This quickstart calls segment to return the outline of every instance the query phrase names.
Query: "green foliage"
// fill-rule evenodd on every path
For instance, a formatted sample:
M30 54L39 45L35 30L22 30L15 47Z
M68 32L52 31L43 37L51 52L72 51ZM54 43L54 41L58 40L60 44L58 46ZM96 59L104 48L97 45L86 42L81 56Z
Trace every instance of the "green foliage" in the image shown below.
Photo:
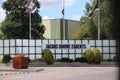
M85 6L86 10L85 12L86 16L88 12L89 13L92 8L90 4L90 3L87 2Z
M44 52L44 61L47 62L45 63L49 65L54 63L54 59L53 54L49 49L46 49Z
M113 6L111 1L109 0L108 1L106 0L104 1L102 1L101 4L101 26L102 32L100 33L104 32L105 36L109 39L110 39L113 37L111 36L112 34L113 20L113 12L112 8Z
M2 33L0 33L0 39L6 39L5 35Z
M39 59L33 59L29 61L31 62L41 62L45 61L41 58L37 58Z
M29 37L29 13L25 12L26 10L25 3L26 5L28 0L7 0L3 3L2 7L6 12L6 17L4 21L2 22L1 26L2 32L6 38L12 39L10 38L16 39L14 38L21 39L28 39ZM37 39L35 38L40 39L44 39L43 35L45 30L45 26L41 25L42 19L38 12L39 12L38 10L40 7L40 5L38 1L36 0L34 0L35 3L38 9L33 13L31 15L32 20L31 21L31 32L32 38Z
M5 63L11 62L9 61L12 59L10 55L9 54L5 54L3 57L2 62Z
M95 64L99 64L101 61L101 56L100 52L98 48L94 48L93 50L94 56L94 62Z
M82 62L87 62L85 57L80 57L82 58L75 58L75 62L79 62L84 63Z
M1 64L2 60L0 57L0 62Z
M46 50L43 50L42 53L42 58L44 58L44 53L45 55Z
M113 60L120 63L120 54L117 54L117 55L113 57Z
M91 49L87 49L85 53L85 57L88 63L93 63L94 61L94 54L92 50Z
M72 36L73 39L85 39L89 38L88 31L88 27L86 25L82 25Z
M113 61L113 59L109 58L106 60L109 62Z
M90 20L88 17L88 13L89 15L90 11L92 11L95 5L97 0L93 0L92 4L88 3L87 2L85 6L86 10L84 11L85 13L85 15L81 17L80 22L80 26L79 30L76 31L73 35L73 39L97 39L98 37L98 11L95 11ZM113 5L112 0L100 0L100 38L103 39L111 39L113 38L112 33L113 32L112 29L113 29L115 24L114 23L113 18L114 20L113 13L114 9L113 11Z
M98 33L98 26L96 26L93 19L91 19L87 22L88 26L88 31L87 31L90 38L93 39L97 39Z
M85 57L88 63L92 63L99 64L101 63L101 54L99 49L98 48L94 48L93 51L91 49L87 49L85 52Z
M62 58L56 61L61 62L67 62L72 63L74 61L72 59L68 58Z

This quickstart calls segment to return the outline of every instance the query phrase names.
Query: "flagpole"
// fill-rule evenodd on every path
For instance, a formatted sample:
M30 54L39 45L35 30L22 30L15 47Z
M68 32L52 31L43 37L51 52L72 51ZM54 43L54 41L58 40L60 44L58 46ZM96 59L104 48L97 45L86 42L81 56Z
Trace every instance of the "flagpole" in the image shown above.
M100 0L98 0L98 8L99 6L98 15L98 40L100 40Z
M31 13L34 13L36 9L36 6L34 2L32 1L34 0L28 0L27 7L26 8L26 12L29 12L29 39L31 39Z
M31 39L31 12L29 12L29 39Z
M62 0L62 14L63 26L63 39L67 39L66 38L65 34L66 36L65 31L65 23L64 14L65 8L64 10L65 5L64 7L65 3L64 5L64 0Z

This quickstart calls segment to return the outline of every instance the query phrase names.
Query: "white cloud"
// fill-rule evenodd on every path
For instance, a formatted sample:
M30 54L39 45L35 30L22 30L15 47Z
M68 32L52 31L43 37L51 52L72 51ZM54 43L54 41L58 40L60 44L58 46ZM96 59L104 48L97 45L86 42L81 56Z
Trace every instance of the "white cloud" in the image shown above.
M74 20L80 21L80 18L83 16L81 15L76 15L71 18Z
M55 19L53 17L45 16L42 17L43 21L45 19Z
M3 5L0 5L0 23L4 20L6 16L5 11L6 10L3 10L1 6ZM2 3L6 1L8 0L2 0Z
M4 11L1 7L0 9L0 24L5 18L6 14L5 13L5 9Z
M38 0L41 4L41 8L43 9L44 8L48 8L52 7L56 5L62 5L62 0ZM76 0L65 0L65 6L70 6L74 4Z
M2 2L8 1L6 0L2 0Z
M66 6L70 6L74 4L76 0L65 0L65 2Z
M47 16L43 16L42 20L43 19L49 19L49 17Z

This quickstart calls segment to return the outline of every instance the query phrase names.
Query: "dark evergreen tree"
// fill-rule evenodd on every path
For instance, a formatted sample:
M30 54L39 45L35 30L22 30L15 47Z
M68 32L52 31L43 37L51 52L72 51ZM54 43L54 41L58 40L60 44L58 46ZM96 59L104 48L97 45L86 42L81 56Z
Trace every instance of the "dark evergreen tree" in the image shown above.
M3 34L6 36L4 37L11 39L11 38L14 39L29 39L29 13L26 12L26 5L28 1L29 0L8 0L4 2L2 6L3 9L6 10L6 17L4 21L3 21L1 25ZM35 5L36 3L37 9L34 13L31 13L31 25L32 23L31 28L32 28L31 31L32 39L41 39L45 38L43 36L45 30L45 26L41 25L42 20L41 17L38 12L39 12L38 9L39 7L40 9L40 3L36 0L34 0Z

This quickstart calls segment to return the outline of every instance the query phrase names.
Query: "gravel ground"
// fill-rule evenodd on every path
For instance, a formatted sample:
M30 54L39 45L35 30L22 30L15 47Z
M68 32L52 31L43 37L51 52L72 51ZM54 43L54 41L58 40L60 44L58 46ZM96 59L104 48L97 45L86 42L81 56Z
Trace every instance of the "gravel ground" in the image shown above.
M32 80L119 80L119 68L117 67L28 67L30 68L26 70L32 71L31 72L23 74L16 74L10 75L0 76L0 80L23 80L27 79ZM41 71L36 71L39 70L42 69Z
M112 62L108 62L102 61L101 64L91 64L75 62L71 63L66 63L56 62L52 65L47 65L43 62L31 62L29 65L28 69L16 69L12 68L12 64L11 63L5 64L0 63L0 80L22 80L26 79L33 80L119 80L119 70L120 70L117 64L118 63Z

